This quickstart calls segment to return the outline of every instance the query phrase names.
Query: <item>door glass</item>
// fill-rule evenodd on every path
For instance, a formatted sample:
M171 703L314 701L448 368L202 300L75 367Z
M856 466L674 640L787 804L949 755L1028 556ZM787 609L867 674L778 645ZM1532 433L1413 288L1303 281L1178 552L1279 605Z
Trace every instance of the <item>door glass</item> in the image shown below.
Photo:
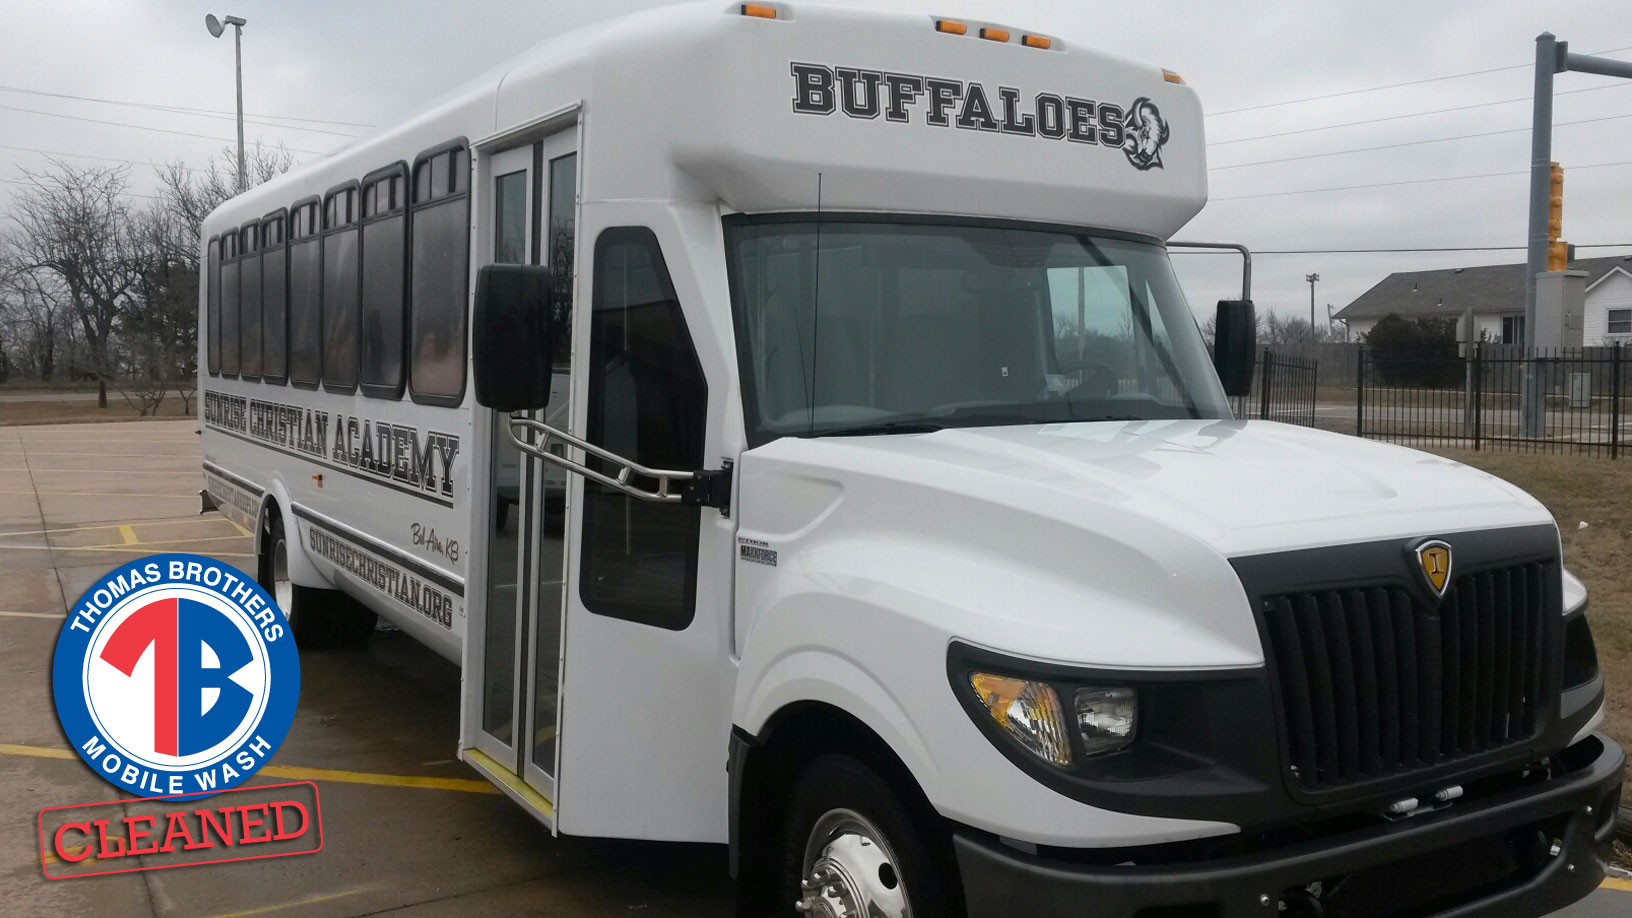
M524 465L507 432L507 416L494 413L491 479L494 483L490 516L492 529L487 555L488 583L483 661L482 729L506 746L513 744L516 703L516 659L519 606L526 599L519 594L520 541L528 522L519 511L522 494L521 478ZM524 263L527 250L527 169L500 174L494 181L493 262L498 263Z
M543 472L541 541L537 577L537 605L532 762L549 773L554 770L562 599L566 473L547 466ZM568 431L573 258L575 232L576 156L570 154L549 162L548 211L544 226L543 256L555 277L552 322L556 344L549 406L546 411L546 424Z

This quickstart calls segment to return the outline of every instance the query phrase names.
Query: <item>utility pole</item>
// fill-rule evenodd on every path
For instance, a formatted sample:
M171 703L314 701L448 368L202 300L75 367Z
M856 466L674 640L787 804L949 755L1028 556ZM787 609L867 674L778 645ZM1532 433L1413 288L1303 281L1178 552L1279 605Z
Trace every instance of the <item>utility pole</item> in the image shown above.
M1572 71L1632 79L1632 62L1568 53L1568 42L1559 42L1551 32L1544 32L1536 38L1536 63L1534 85L1531 173L1529 197L1525 305L1523 339L1525 356L1523 385L1521 392L1521 432L1528 437L1544 436L1546 416L1542 390L1542 369L1536 358L1537 311L1536 306L1537 276L1548 270L1550 201L1553 175L1551 140L1554 74Z
M235 52L237 135L237 191L241 193L248 189L245 157L243 108L243 92L241 46L242 27L248 23L244 18L229 15L220 20L212 14L207 14L206 25L213 37L220 38L226 25L233 26L235 39Z
M1311 343L1315 342L1316 334L1315 313L1315 285L1320 279L1319 273L1311 273L1306 276L1306 280L1310 285L1310 319Z

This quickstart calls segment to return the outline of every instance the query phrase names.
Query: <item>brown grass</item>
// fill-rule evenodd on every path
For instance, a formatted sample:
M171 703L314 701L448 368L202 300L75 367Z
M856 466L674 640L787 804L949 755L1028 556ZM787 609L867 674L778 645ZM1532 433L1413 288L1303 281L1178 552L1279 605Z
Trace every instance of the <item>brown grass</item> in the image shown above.
M7 426L140 420L140 414L115 393L110 393L108 407L104 410L97 407L95 401L85 400L66 401L54 400L0 401L0 426ZM183 414L181 399L166 398L155 418L172 419L196 416L197 400L190 402L190 410Z

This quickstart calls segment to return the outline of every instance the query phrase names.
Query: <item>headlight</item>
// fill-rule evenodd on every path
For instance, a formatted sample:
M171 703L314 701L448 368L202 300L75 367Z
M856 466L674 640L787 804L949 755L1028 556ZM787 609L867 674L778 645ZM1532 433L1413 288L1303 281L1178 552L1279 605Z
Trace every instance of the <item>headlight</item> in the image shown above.
M977 697L1000 727L1029 751L1051 764L1064 767L1071 766L1072 756L1065 713L1058 694L1047 684L1010 677L978 672L969 675L969 682Z
M1075 693L1076 723L1085 754L1089 756L1111 752L1128 746L1135 738L1137 718L1137 693L1132 688L1080 688Z

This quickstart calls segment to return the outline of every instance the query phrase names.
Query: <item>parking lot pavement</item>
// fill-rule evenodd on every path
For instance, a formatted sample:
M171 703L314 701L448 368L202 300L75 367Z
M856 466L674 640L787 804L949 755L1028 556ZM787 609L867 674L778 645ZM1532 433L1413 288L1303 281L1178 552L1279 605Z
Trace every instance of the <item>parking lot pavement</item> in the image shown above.
M644 916L721 916L731 912L731 888L721 847L552 838L548 832L455 759L458 669L396 632L379 632L364 651L303 653L301 701L292 732L274 758L250 783L314 780L321 791L324 849L314 855L56 881L43 880L35 819L43 807L110 800L116 795L69 751L54 716L48 662L68 604L109 568L147 554L178 550L207 554L251 570L251 539L219 514L198 515L199 461L194 421L0 428L0 762L0 916L86 913L107 916L204 916L505 915L599 916L633 910ZM1607 918L1632 914L1632 884L1621 880L1562 914L1568 918Z
M601 915L629 911L652 916L717 916L731 913L731 892L723 848L555 838L455 758L458 669L396 632L379 632L364 651L303 653L301 702L291 734L252 784L315 779L321 794L324 845L313 855L55 881L44 880L35 820L43 807L110 800L118 796L69 750L55 718L49 683L50 656L68 604L111 567L148 554L175 551L203 553L252 570L251 540L220 514L198 515L199 455L194 421L0 428L0 748L0 917L80 913L110 916Z

